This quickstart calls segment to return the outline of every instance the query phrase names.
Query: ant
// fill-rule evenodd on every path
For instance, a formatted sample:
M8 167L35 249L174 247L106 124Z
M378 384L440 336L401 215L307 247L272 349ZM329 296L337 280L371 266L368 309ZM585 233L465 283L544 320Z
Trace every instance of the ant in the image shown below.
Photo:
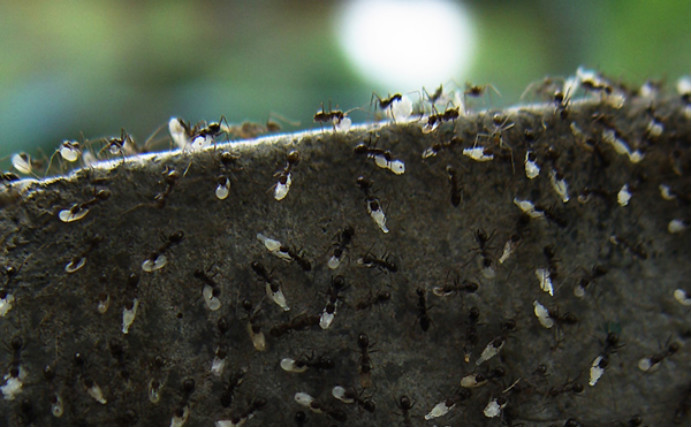
M578 394L584 391L584 385L581 383L573 380L571 381L569 380L561 386L552 387L547 391L546 395L552 397L556 397L561 394L570 393L574 393Z
M229 175L233 175L233 171L230 171L230 165L235 163L241 156L238 154L227 151L223 151L219 156L220 159L222 172L216 179L217 186L215 190L215 195L218 199L222 200L227 199L231 185L231 181Z
M368 213L384 234L390 232L386 225L386 217L381 205L379 199L373 196L371 190L373 184L372 180L367 179L363 176L359 176L356 181L359 188L362 190L365 195L366 208Z
M474 293L478 290L479 286L477 283L467 280L459 281L459 276L457 272L456 277L451 285L447 283L443 286L434 287L432 291L435 296L442 297L446 297L461 291L468 293Z
M371 291L368 296L368 297L356 303L355 310L363 310L368 309L375 305L382 305L388 302L391 298L391 293L388 291L379 291L373 296Z
M347 286L343 276L340 275L332 279L332 283L327 292L327 302L320 317L320 327L327 330L333 321L336 310L337 301L340 300L339 292Z
M99 154L106 149L113 155L117 155L118 153L124 158L125 155L130 155L142 153L145 151L140 151L132 137L121 127L121 132L120 137L115 137L105 138L104 141L106 144L99 152Z
M88 214L91 207L110 198L111 192L107 189L102 189L95 192L94 197L86 201L79 204L74 204L71 208L62 210L57 214L61 221L67 223L79 220Z
M325 109L323 103L320 110L313 116L314 121L318 123L335 122L340 122L345 116L344 112L340 110L332 110L330 106L328 111L323 110Z
M345 388L338 386L332 389L332 394L333 396L343 402L348 404L355 403L360 407L369 412L372 413L375 411L376 407L374 402L369 398L363 399L362 397L361 399L362 391L361 394L357 393L355 389L351 387Z
M311 263L291 248L285 245L280 245L279 252L285 253L301 267L306 272L311 270Z
M296 360L289 358L282 359L280 364L282 369L288 372L301 373L305 371L309 368L320 370L326 370L333 369L335 365L332 359L324 355L317 357L314 356L314 350L309 357L305 356L302 356Z
M628 250L636 257L642 260L646 260L648 258L648 254L641 243L637 244L633 244L629 241L623 237L613 234L609 239L610 242L616 245L620 245Z
M351 120L348 116L348 114L351 110L344 112L340 110L332 110L330 106L328 111L323 110L325 105L321 104L321 109L313 116L314 122L321 123L326 123L331 122L333 127L334 131L340 130L341 131L345 131L349 129L351 124Z
M555 256L555 251L553 245L548 245L544 247L543 252L549 267L549 271L551 280L555 281L558 277L558 260Z
M15 336L10 340L9 348L12 353L12 359L10 363L10 377L15 378L20 377L21 371L21 354L24 347L24 342L20 336Z
M423 86L422 90L427 100L431 104L431 108L434 112L436 110L435 106L443 97L443 86L444 85L440 84L431 95Z
M170 235L162 246L158 249L150 254L148 258L142 263L142 269L146 272L151 272L163 268L167 262L166 256L163 254L174 245L179 244L183 240L184 236L183 231L177 231Z
M244 309L248 315L248 320L246 329L255 349L261 352L266 350L266 342L264 334L262 331L262 326L258 321L261 305L259 305L253 311L253 306L251 301L245 298L242 303ZM219 321L218 327L222 335L228 330L228 325L224 318ZM220 322L224 320L223 324Z
M221 291L215 281L204 272L198 269L193 274L193 276L203 282L205 285L203 293L205 297L209 294L212 295L206 299L207 304L210 308L215 307L215 304L211 303L214 299L218 299L220 295ZM211 289L211 294L206 290Z
M348 226L344 229L338 233L338 239L336 244L334 244L334 250L327 264L330 269L336 269L340 264L345 251L352 241L355 231L351 226Z
M402 395L397 402L397 405L401 411L404 421L405 426L412 426L411 420L409 412L415 404L407 395Z
M601 341L602 347L603 347L601 352L593 362L590 372L590 377L589 386L595 386L599 379L601 377L609 363L609 357L624 345L620 344L619 338L618 334L611 330L611 325L608 324L607 329L607 333L605 341Z
M490 279L495 278L495 270L493 266L493 259L490 254L488 242L492 240L494 233L489 236L487 234L483 229L477 229L474 234L475 239L478 244L479 252L481 256L480 263L482 273L485 278Z
M159 208L164 208L168 198L174 187L179 177L178 172L174 169L166 166L162 173L164 180L165 187L164 191L157 193L154 198L156 206Z
M364 193L366 197L367 198L371 198L372 196L371 190L374 184L372 180L370 180L362 176L359 176L356 180L356 182L358 186Z
M490 370L485 373L474 373L467 375L462 378L460 383L462 388L476 388L485 385L489 381L500 378L505 376L506 372L503 367L497 367L491 370Z
M642 371L649 372L655 371L659 366L662 361L678 352L680 348L679 344L675 342L667 344L664 350L657 353L649 357L643 358L639 360L638 366Z
M591 271L584 274L579 281L579 283L575 289L574 293L576 297L584 297L586 287L592 283L599 278L607 274L609 269L601 265L594 265Z
M491 89L499 96L501 96L500 92L498 91L496 87L491 84L473 85L466 81L465 88L463 93L464 99L464 105L467 105L467 97L478 98L486 93L490 94L487 89Z
M426 123L422 129L422 133L429 133L433 131L443 122L454 121L459 118L460 114L460 107L451 107L447 109L442 113L438 113L429 115Z
M303 357L296 360L296 366L303 366L319 370L326 370L333 369L335 366L334 361L330 358L324 355L316 357L315 358L314 353L311 353L310 357Z
M428 313L428 308L426 300L426 290L417 287L416 292L417 298L418 320L422 330L425 332L427 332L429 328L432 321Z
M299 151L291 150L287 156L287 165L281 170L274 174L275 177L278 176L278 182L274 186L274 196L276 200L281 200L287 196L291 183L291 172L295 166L299 163L300 159Z
M319 325L320 319L320 315L301 314L286 323L280 324L271 328L270 334L275 337L280 337L293 330L300 330L308 328L312 326Z
M480 313L478 308L474 306L470 309L468 317L468 323L465 336L464 353L464 361L469 364L470 358L470 348L478 343L478 336L477 329Z
M277 292L280 286L280 282L271 276L263 265L260 262L254 261L251 264L252 270L266 283L272 287L272 291Z
M65 271L70 274L75 272L82 268L86 263L87 255L94 251L103 240L104 239L101 235L97 234L88 239L88 245L86 249L81 253L79 255L72 258L65 267Z
M377 104L381 110L385 110L391 107L392 104L396 101L402 101L402 93L396 93L385 98L381 98L373 91L371 98L371 106L376 99Z
M513 172L514 174L515 168L513 157L513 148L507 143L505 141L502 134L515 126L514 122L507 124L510 118L510 115L503 119L502 115L499 112L492 115L493 129L491 133L480 132L476 134L476 139L474 145L475 148L480 138L486 138L501 149L510 151L510 158Z
M369 351L370 343L368 336L364 333L360 333L358 337L357 342L360 352L359 370L361 386L366 387L370 386L372 382L371 379L371 372L373 367L371 359L369 355Z
M447 165L446 170L450 187L450 201L453 206L457 207L460 205L462 197L462 190L459 183L458 175L456 171L451 165Z
M386 272L396 273L398 269L394 262L389 261L389 257L385 257L384 259L380 259L370 254L366 254L358 259L358 264L364 267L373 268L377 268L381 269Z
M557 211L553 208L548 207L538 204L537 203L535 207L537 211L542 211L546 219L559 227L564 229L568 226L568 222L561 212Z
M393 158L391 152L376 148L371 142L368 146L364 143L359 143L354 149L354 153L360 155L366 155L367 158L374 160L375 165L381 168L390 170L393 174L400 175L405 172L405 165L403 161Z
M241 411L238 415L231 417L230 422L232 426L242 426L249 419L254 416L254 413L266 406L267 402L265 398L261 397L257 397L248 404L245 410Z

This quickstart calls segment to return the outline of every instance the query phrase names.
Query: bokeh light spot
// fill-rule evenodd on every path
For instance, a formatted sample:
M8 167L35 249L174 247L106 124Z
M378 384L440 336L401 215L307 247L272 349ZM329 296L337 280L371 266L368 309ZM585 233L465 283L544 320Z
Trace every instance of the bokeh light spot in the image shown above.
M366 79L378 85L395 90L408 90L424 85L431 87L462 77L470 67L475 44L472 20L467 10L459 3L435 0L417 1L371 0L359 0L345 3L338 11L337 33L340 45L357 70Z

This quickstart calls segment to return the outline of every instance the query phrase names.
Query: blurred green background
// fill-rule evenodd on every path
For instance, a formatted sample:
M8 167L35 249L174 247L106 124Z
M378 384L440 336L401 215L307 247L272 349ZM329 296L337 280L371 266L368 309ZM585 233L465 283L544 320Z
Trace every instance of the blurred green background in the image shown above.
M217 120L223 113L229 122L248 120L264 123L272 111L301 122L301 127L314 127L312 116L322 102L346 108L368 106L373 89L381 94L419 90L425 81L404 87L386 84L388 76L371 77L355 67L339 39L349 2L307 1L48 1L5 1L0 2L0 130L0 158L22 149L38 155L40 146L49 156L64 138L119 136L122 126L140 143L173 115L192 121ZM454 82L492 83L502 94L491 101L505 106L516 103L528 84L547 75L568 76L582 65L637 86L649 78L663 79L670 88L680 76L690 74L690 0L645 1L555 0L454 2L467 13L471 51L462 67L438 83ZM422 18L419 26L381 15L378 34L362 46L384 52L407 43L397 31L403 30L431 49L410 49L400 65L402 71L411 61L433 70L446 55L453 55L460 43L448 47L441 29ZM374 27L363 20L363 33ZM7 158L0 165L8 170ZM351 25L361 21L351 16Z

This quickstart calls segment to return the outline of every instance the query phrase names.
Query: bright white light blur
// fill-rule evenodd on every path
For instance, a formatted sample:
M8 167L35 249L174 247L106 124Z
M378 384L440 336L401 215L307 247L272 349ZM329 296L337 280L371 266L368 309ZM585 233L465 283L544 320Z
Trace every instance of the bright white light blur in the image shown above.
M470 65L475 43L471 16L459 3L437 0L413 1L383 0L357 0L344 3L344 7L338 11L338 39L347 56L364 77L386 87L401 91L422 86L434 87L451 79L462 80Z

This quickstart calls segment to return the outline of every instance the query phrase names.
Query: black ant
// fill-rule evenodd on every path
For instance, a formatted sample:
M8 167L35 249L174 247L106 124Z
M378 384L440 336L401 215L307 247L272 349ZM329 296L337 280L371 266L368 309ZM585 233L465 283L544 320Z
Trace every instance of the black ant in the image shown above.
M179 177L178 172L174 169L167 166L164 169L162 173L164 180L165 187L163 191L156 194L154 198L156 206L159 208L163 208Z
M211 122L203 126L196 126L196 130L193 134L192 139L197 137L201 137L205 138L209 137L213 138L223 133L225 133L225 129L228 129L228 125L224 126L223 127L222 122L226 122L225 116L221 116L218 122Z
M375 403L369 398L362 399L361 394L357 394L353 388L347 388L344 393L344 397L343 398L347 400L351 400L357 404L357 405L365 410L370 413L373 413L376 409Z
M678 352L680 348L680 344L673 342L666 345L665 349L647 358L643 358L639 361L638 365L641 370L646 372L655 370L662 361Z
M334 121L341 121L345 116L344 112L340 110L331 110L331 107L328 112L324 110L323 104L321 108L313 117L314 121L320 123L324 123Z
M320 370L328 370L333 369L335 365L334 361L330 358L324 355L318 356L314 356L314 352L308 357L304 357L298 358L295 362L295 367L306 367L315 369Z
M558 277L558 260L555 255L554 247L552 245L548 245L544 247L543 252L549 267L550 277L554 282Z
M507 143L505 141L502 134L515 126L514 122L507 124L510 118L509 115L504 119L500 113L496 113L492 115L493 129L490 133L481 132L477 133L474 147L477 145L480 138L487 138L495 145L501 149L510 151L510 157L513 173L515 169L513 157L513 148Z
M367 198L371 198L372 195L371 190L373 186L373 181L366 178L362 176L359 176L356 181L356 182L358 186L364 193L366 197Z
M106 149L113 155L121 154L121 156L143 153L136 145L133 138L123 129L121 127L121 133L120 137L113 137L104 139L106 144L101 150L102 151Z
M464 353L464 359L467 364L470 360L470 348L474 346L478 343L478 336L477 329L480 313L478 307L472 307L469 312L468 319L468 323L465 336Z
M112 193L107 189L102 189L95 192L92 198L84 202L74 205L68 209L62 210L59 213L59 217L62 221L67 223L69 222L76 221L82 218L88 213L90 208L95 205L109 199Z
M561 228L566 228L568 225L568 220L564 217L562 213L554 209L540 204L536 204L535 209L543 213L546 219Z
M428 93L426 89L423 86L423 91L427 99L430 103L433 110L435 110L435 104L442 98L443 94L443 85L441 84L432 94Z
M382 157L385 161L389 162L393 159L392 154L388 151L371 146L364 143L360 143L354 147L354 154L362 154L367 155L368 158Z
M313 117L314 122L321 123L326 123L331 122L334 128L339 124L345 119L347 119L348 112L344 112L338 109L332 110L330 106L328 111L323 110L325 105L321 104L321 108Z
M247 406L245 410L241 411L238 415L231 417L231 422L234 426L238 426L243 425L244 421L245 421L254 415L254 413L266 406L267 402L265 398L261 397L257 397L250 402Z
M464 105L468 104L467 103L467 97L478 98L487 93L489 94L488 89L492 89L498 96L501 96L500 92L491 84L473 85L466 81L465 88L463 93L464 99Z
M291 248L283 244L278 251L285 253L301 267L306 272L311 270L311 263L297 252Z
M415 404L407 395L402 395L397 402L397 405L401 411L404 419L404 423L407 427L412 425L410 416L409 412Z
M331 257L328 262L328 267L331 269L336 269L340 264L344 253L352 241L355 231L351 226L346 226L338 235L338 239L334 247L335 247Z
M373 268L378 268L383 270L386 272L396 273L398 269L395 263L390 261L388 256L383 259L380 259L370 254L366 254L358 259L358 264L364 267Z
M15 336L11 339L9 347L12 353L12 359L10 363L10 376L14 378L18 378L20 374L21 356L22 351L24 348L24 342L20 336Z
M422 330L425 332L428 330L432 321L428 313L428 308L426 300L426 290L417 287L416 291L417 299L418 320Z
M319 325L320 319L320 315L301 314L297 316L288 322L278 325L274 327L269 331L272 336L278 337L282 336L290 331L295 330L300 330L308 328L314 326Z
M618 349L623 348L621 347L625 345L620 344L620 340L618 334L611 330L609 325L605 341L601 343L603 347L602 354L606 357L611 354L617 352Z
M155 251L151 253L145 261L142 268L146 271L148 269L143 266L149 261L151 265L156 265L160 257L174 245L179 244L183 240L184 236L184 231L176 231L167 238L164 244Z
M216 282L203 271L198 269L193 274L193 276L201 281L212 289L212 296L218 298L221 291Z
M228 380L224 386L224 389L221 395L220 400L221 405L226 408L230 407L233 397L235 389L240 385L243 381L246 371L242 369L240 369L230 375Z
M452 284L447 283L442 286L434 287L432 291L435 296L442 297L446 297L461 291L468 293L475 293L479 287L478 283L467 280L460 281L457 273L454 279Z
M615 234L610 237L610 242L616 245L620 245L628 250L636 257L642 260L646 260L648 258L648 254L641 243L637 244L632 243L623 237Z
M371 99L371 106L376 99L377 104L381 110L385 110L390 107L393 102L402 100L402 93L397 93L390 95L386 98L381 98L373 91Z
M450 199L451 203L454 207L458 207L461 202L461 194L462 192L459 183L458 175L455 169L450 165L446 165L446 171L448 176L448 180L450 185Z
M86 258L91 252L95 250L104 239L101 235L95 234L94 236L88 239L86 249L76 256L71 259L65 267L65 271L68 273L73 273L82 268L86 262Z
M307 419L307 417L304 411L297 411L294 416L294 421L296 424L296 426L300 427L304 426L305 423Z
M579 280L579 284L574 290L574 295L578 297L583 297L587 286L588 286L599 278L607 274L609 269L604 266L600 265L595 265L591 268L591 272L586 272Z
M577 394L584 391L584 386L582 383L574 381L568 381L564 384L560 386L552 387L548 390L546 395L552 397L556 397L559 395L567 393L573 393Z
M483 229L477 229L474 234L474 237L478 245L478 250L480 254L480 265L483 276L488 279L492 279L495 275L495 270L493 266L493 259L491 256L488 243L492 240L494 233L489 236Z
M361 379L360 379L362 387L367 387L371 385L371 372L373 367L371 359L368 352L369 351L370 343L368 336L364 333L360 333L358 337L357 343L360 350L359 372Z
M286 196L289 190L291 182L291 172L295 166L299 163L300 159L299 151L291 150L287 156L287 164L283 169L275 173L274 176L278 176L278 182L273 186L275 199L280 200Z
M460 114L460 107L450 107L442 113L433 114L429 115L426 123L423 129L423 133L429 133L433 131L443 122L454 121L459 118Z
M373 295L371 291L368 297L356 303L355 310L363 310L368 309L375 305L382 305L388 302L391 298L391 293L388 291L380 291Z
M250 264L252 269L265 283L269 284L273 292L277 292L281 286L280 282L271 276L263 265L260 262L254 261Z
M257 308L253 309L253 303L248 299L244 299L242 303L244 309L248 315L248 320L246 329L255 349L259 351L266 351L266 342L261 323L258 321L260 314L261 304L257 306ZM219 322L218 327L223 335L222 327L227 330L228 326L227 321L222 324Z
M337 300L341 298L339 293L347 287L346 281L343 276L339 275L332 279L330 286L327 291L328 301L333 304L336 304Z

